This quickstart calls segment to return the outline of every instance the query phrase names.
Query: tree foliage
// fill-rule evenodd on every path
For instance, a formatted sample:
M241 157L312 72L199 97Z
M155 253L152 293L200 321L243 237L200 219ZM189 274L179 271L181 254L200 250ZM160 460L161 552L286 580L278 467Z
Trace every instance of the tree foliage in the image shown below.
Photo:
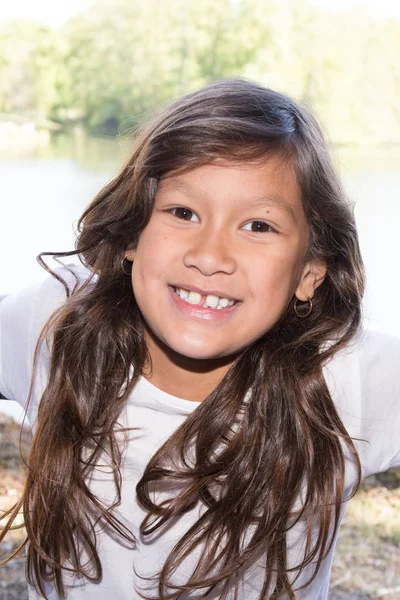
M74 18L57 31L28 21L15 21L4 25L0 32L0 110L2 114L40 121L48 119L64 124L80 121L91 130L129 128L155 107L180 94L222 77L241 76L252 78L310 104L320 116L334 142L395 142L400 140L400 110L398 104L400 89L400 21L395 19L376 19L358 10L331 13L317 9L304 0L279 1L240 0L169 0L99 0L92 8Z

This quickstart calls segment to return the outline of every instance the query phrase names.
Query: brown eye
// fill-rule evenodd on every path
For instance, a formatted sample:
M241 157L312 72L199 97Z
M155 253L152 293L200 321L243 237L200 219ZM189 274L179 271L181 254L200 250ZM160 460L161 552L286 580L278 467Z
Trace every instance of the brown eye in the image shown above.
M275 232L275 231L272 226L267 223L263 221L258 221L254 220L246 224L243 228L244 229L252 232L259 233L264 233Z
M196 214L191 210L187 208L181 207L176 207L171 210L172 214L179 218L180 219L188 221L199 221L199 220Z

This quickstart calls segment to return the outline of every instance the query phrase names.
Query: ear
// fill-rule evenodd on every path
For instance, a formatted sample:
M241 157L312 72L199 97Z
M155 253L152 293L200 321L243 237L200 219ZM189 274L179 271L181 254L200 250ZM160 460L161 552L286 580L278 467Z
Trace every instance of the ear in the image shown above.
M135 257L136 251L137 250L133 248L131 249L127 249L125 252L125 258L129 261L133 262Z
M326 263L321 260L309 260L304 266L294 295L301 301L306 301L309 299L313 298L315 291L323 281L325 277L327 269Z

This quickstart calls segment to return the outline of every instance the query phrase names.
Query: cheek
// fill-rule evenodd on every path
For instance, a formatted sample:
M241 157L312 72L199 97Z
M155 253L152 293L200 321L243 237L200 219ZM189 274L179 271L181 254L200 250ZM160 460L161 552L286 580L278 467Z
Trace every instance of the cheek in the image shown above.
M294 261L292 257L287 257L280 255L271 260L266 259L253 264L252 271L253 289L261 296L268 298L274 297L279 298L287 295L291 296L295 288L299 270L298 261Z
M141 291L149 291L163 280L173 259L173 247L167 236L159 234L150 230L145 230L140 237L137 247L135 258L132 265L132 284L135 294L139 297Z

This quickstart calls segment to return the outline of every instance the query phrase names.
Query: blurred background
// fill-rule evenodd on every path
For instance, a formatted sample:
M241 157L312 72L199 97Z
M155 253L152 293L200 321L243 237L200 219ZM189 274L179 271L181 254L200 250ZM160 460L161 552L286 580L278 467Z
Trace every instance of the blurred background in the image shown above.
M368 326L400 335L398 244L400 236L400 1L352 0L130 0L15 0L0 7L0 178L1 182L0 297L22 288L45 276L34 257L41 251L66 251L74 248L74 228L81 212L100 188L115 175L129 153L131 131L153 111L172 98L222 77L245 76L303 101L317 114L329 141L333 157L355 210L368 277L365 313ZM347 513L332 577L331 598L400 598L400 501L398 472L367 482ZM20 428L8 417L21 420L21 412L15 403L0 401L0 410L7 414L0 419L0 441L4 459L0 464L0 497L10 502L18 494L21 486L15 440ZM0 599L25 598L20 568L16 562L0 578Z

